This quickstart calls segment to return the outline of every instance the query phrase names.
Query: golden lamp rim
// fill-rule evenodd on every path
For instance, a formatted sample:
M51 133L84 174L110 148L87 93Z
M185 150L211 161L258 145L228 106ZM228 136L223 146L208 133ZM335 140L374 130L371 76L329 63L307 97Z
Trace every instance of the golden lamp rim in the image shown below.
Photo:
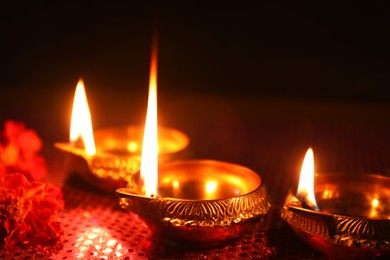
M57 148L64 151L80 156L85 159L89 159L101 157L104 158L120 158L138 157L141 155L137 154L119 155L118 155L114 153L104 152L100 151L93 155L91 155L86 152L84 148L78 147L69 142L57 142L53 145Z
M198 199L178 198L167 196L162 197L157 195L148 196L140 194L136 190L126 187L117 189L116 192L118 195L125 196L129 198L150 199L150 200L157 199L161 199L174 201L193 202L209 202L227 200L234 198L238 198L248 196L259 191L261 189L265 189L265 184L261 176L257 173L251 169L245 166L228 162L210 159L186 159L184 160L179 160L170 162L160 166L159 168L164 167L176 166L182 164L194 164L207 165L216 163L218 164L222 164L226 166L233 166L237 169L244 171L258 178L259 182L257 186L251 190L247 192L232 196L228 196L219 198L209 199Z
M86 158L101 157L126 158L139 156L141 155L140 151L135 153L130 152L126 154L118 154L114 152L100 151L102 150L97 151L94 155L87 154L84 148L76 146L73 142L67 141L69 142L55 142L54 147ZM173 151L159 152L159 154L163 156L178 153L186 149L190 144L190 140L189 136L180 130L172 127L159 126L160 133L174 133L175 136L179 136L181 141L180 145ZM106 127L96 129L94 133L95 137L102 134L102 132L130 130L139 131L139 135L143 129L140 125L132 124L127 125L122 125ZM139 141L143 142L141 139Z
M178 129L173 127L163 126L159 125L158 127L159 139L161 134L165 133L169 133L178 136L181 141L180 146L173 151L159 152L160 155L165 155L177 153L187 148L190 144L190 140L189 136L182 131ZM142 142L144 127L138 124L127 124L123 125L119 125L99 128L95 130L94 135L95 133L95 138L100 135L104 132L115 131L122 131L124 130L137 132L140 136L139 142L140 141ZM141 155L140 151L137 153L131 153L131 155ZM115 153L103 152L106 154L111 154L117 156ZM126 157L125 155L121 157Z
M215 199L192 199L178 198L172 197L166 196L168 197L162 197L154 195L150 196L139 194L129 192L127 192L132 190L129 188L118 188L116 191L117 194L124 197L131 198L135 198L149 200L155 200L153 199L164 200L190 202L200 202L198 203L207 202L212 202L217 201L228 200L234 198L238 198L248 196L254 193L255 193L265 185L262 181L261 184L255 189L249 192L234 196L227 197Z
M370 221L371 222L378 222L389 221L390 224L390 219L386 218L378 218L362 217L350 215L335 214L318 211L316 211L311 209L307 209L299 206L288 205L284 206L292 210L293 211L300 211L315 215L327 217L337 217L355 219L365 219Z
M372 221L387 221L387 219L390 223L390 218L375 218L365 217L350 215L343 214L329 213L324 212L293 205L284 205L285 207L293 209L297 211L303 211L309 213L331 217L343 217L347 218L366 219ZM339 177L343 175L348 176L376 178L381 181L382 180L384 180L390 182L390 176L380 175L382 174L370 173L340 173L335 172L331 173L315 173L315 178L321 176L321 177L326 175L327 176L333 177L335 176ZM294 198L298 199L293 191L294 190L296 190L297 185L294 185L293 187L289 189L289 194L291 194Z

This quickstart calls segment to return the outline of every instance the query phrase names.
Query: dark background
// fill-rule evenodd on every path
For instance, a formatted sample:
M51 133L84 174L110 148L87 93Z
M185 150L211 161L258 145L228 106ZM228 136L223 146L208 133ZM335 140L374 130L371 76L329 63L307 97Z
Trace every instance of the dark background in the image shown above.
M303 122L307 124L318 121L360 122L362 118L384 122L390 118L388 106L389 100L389 10L388 5L380 2L350 3L254 3L250 1L50 1L16 2L1 5L0 64L0 120L11 118L25 121L29 126L37 129L50 142L67 139L74 88L80 75L84 78L95 127L135 122L143 123L146 105L151 44L154 20L158 23L159 55L159 107L161 124L176 126L188 132L197 143L206 133L219 143L209 145L224 148L229 137L245 134L245 123L279 128L278 121L286 124ZM200 145L199 150L210 150L210 147ZM242 138L238 138L235 143L240 144Z
M4 4L1 9L1 85L23 89L30 85L54 88L73 86L79 76L83 76L91 88L108 88L138 91L147 85L150 46L153 15L158 17L160 49L159 62L160 73L159 78L161 91L182 93L195 92L207 92L248 96L258 95L267 96L306 97L376 100L388 100L385 94L389 83L387 72L389 67L389 29L388 6L379 2L359 4L299 3L262 3L254 4L248 1L224 1L220 3L213 1L104 1L56 1L44 2L39 1L32 3Z

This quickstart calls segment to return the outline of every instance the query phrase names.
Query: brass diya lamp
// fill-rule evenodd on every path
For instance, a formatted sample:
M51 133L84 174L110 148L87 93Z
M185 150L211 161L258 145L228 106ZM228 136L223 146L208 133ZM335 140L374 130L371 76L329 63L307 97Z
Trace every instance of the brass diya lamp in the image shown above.
M71 133L70 142L61 142L55 143L55 147L72 155L79 159L87 166L78 171L85 180L97 188L111 192L115 191L117 188L124 187L129 183L133 182L133 177L140 169L140 162L143 133L143 127L135 125L128 125L98 129L93 132L91 118L84 87L83 81L79 80L76 90L74 100L71 124ZM159 127L159 142L158 147L161 163L171 160L183 157L183 151L189 146L189 138L182 132L173 128Z
M390 256L390 178L385 176L370 174L314 174L314 168L312 151L309 149L303 164L297 194L295 196L291 189L286 198L282 212L282 216L300 238L317 250L332 258L358 258L363 259ZM312 160L308 171L307 160ZM311 177L305 176L311 172ZM308 184L312 187L304 188ZM304 178L309 181L306 184ZM313 189L313 180L315 184Z
M238 236L255 225L261 217L267 214L270 206L265 185L258 174L245 167L230 163L212 160L183 160L160 165L158 172L158 180L157 195L146 196L141 185L131 188L122 188L117 190L121 207L143 220L150 229L155 237L168 244L195 247L206 247L218 245Z
M158 164L158 154L157 150L158 138L157 130L156 59L155 48L152 57L152 61L147 112L140 170L138 181L130 182L129 187L117 189L120 206L133 215L141 219L151 229L153 236L161 241L175 245L183 245L193 247L207 247L216 245L237 237L257 222L259 218L268 212L269 206L266 188L259 175L246 167L225 162L210 160L190 160L174 161L163 164Z

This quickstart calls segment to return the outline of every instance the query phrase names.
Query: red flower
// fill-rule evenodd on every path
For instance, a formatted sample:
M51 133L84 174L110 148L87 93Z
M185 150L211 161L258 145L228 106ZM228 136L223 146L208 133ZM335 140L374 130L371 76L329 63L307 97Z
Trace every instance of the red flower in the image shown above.
M4 243L4 247L9 247L19 243L36 245L39 244L44 244L58 239L61 232L61 228L56 218L58 211L63 209L64 203L62 196L62 191L58 188L50 184L38 182L31 182L22 174L7 174L0 177L0 238Z
M0 176L6 174L18 172L19 173L23 173L30 181L35 180L40 180L44 178L47 171L45 161L43 157L37 154L42 148L42 141L34 130L27 129L23 123L7 120L4 125L4 131L0 133Z

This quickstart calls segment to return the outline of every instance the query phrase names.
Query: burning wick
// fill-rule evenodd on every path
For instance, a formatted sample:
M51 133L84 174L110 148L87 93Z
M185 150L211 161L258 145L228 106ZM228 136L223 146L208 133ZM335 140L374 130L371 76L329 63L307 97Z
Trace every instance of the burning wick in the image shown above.
M319 207L317 205L314 193L314 156L313 151L310 147L306 153L301 169L299 183L296 196L302 204L303 207L317 211L319 211Z
M149 91L147 111L145 125L142 149L140 172L141 178L146 196L154 197L157 195L158 177L158 145L157 100L157 42L154 38L152 49L150 73Z
M88 155L92 156L96 154L96 150L92 126L91 115L87 100L86 95L84 84L82 79L80 78L76 87L72 112L70 132L70 141L76 144L80 142L84 144L85 150Z

